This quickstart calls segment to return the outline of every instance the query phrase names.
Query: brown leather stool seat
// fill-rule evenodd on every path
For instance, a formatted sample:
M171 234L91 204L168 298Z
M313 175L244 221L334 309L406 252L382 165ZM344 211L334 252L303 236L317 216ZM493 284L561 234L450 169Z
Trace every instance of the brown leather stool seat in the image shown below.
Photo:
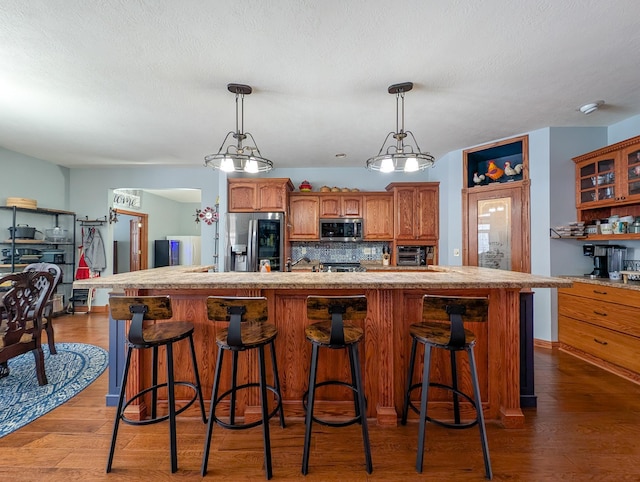
M264 459L266 478L270 479L272 475L271 448L270 444L269 421L279 411L281 428L285 426L274 342L277 335L277 328L268 322L268 300L263 297L208 297L207 302L208 317L210 321L229 322L229 327L219 331L216 336L218 352L210 405L209 419L201 469L201 475L206 476L214 422L224 428L235 430L252 428L259 425L263 425ZM236 410L238 391L252 387L259 387L262 416L259 420L240 422L236 420ZM240 352L258 349L260 373L259 382L249 382L238 385L237 380L238 356ZM231 388L218 395L224 353L230 350L232 357ZM267 344L270 348L274 385L269 385L266 374L265 354L264 348ZM230 403L228 422L216 415L216 409L221 402L228 399ZM269 412L267 391L272 392L275 400L274 408Z
M155 323L143 327L143 320L167 320L173 317L170 297L166 296L148 296L136 297L112 296L109 301L111 316L114 320L124 320L131 319L131 325L127 337L127 353L118 403L112 435L111 446L106 471L111 471L120 420L131 425L146 425L169 420L171 467L172 473L177 471L176 416L183 412L197 400L199 401L203 423L207 422L204 405L193 338L194 326L191 322L178 321ZM133 349L148 349L152 349L152 377L151 386L143 389L125 401L126 385L130 367ZM195 382L174 380L173 344L185 339L189 340ZM150 392L152 397L150 418L139 420L130 419L125 414L126 409L133 401L138 401ZM185 404L176 410L175 389L176 384L192 388L194 396ZM158 348L163 345L166 350L167 382L162 383L158 382ZM164 415L157 414L157 399L158 389L167 387L168 403L168 413Z
M307 301L307 319L317 322L307 326L305 330L306 338L312 345L311 363L308 392L304 394L303 401L306 411L306 423L302 470L305 476L308 472L308 467L312 427L313 422L332 427L342 427L357 423L361 424L364 447L366 470L369 474L373 471L366 413L366 404L362 379L358 346L364 335L363 329L350 322L355 321L363 322L367 315L367 300L364 296L328 297L308 296ZM328 385L341 385L353 390L355 417L345 421L322 420L313 415L316 389ZM351 382L336 380L328 380L317 383L316 379L317 375L319 348L346 349L349 355Z
M410 334L413 340L401 424L406 425L409 407L419 415L419 430L416 469L421 474L423 467L425 428L427 421L449 428L464 429L478 425L480 434L484 460L486 478L491 480L492 474L475 359L473 348L476 342L476 338L473 332L463 327L463 315L466 321L477 322L485 322L488 314L488 297L453 297L425 295L423 299L423 322L410 325ZM427 415L427 408L429 387L446 390L452 394L454 417L453 421L438 420ZM450 351L451 375L451 385L430 381L430 366L432 347ZM464 350L468 354L473 390L473 398L459 389L457 373L456 352ZM424 362L422 378L419 383L412 384L418 342L424 346ZM468 402L475 411L475 418L468 420L462 420L460 410L460 398ZM410 398L412 391L421 388L420 410L413 404Z

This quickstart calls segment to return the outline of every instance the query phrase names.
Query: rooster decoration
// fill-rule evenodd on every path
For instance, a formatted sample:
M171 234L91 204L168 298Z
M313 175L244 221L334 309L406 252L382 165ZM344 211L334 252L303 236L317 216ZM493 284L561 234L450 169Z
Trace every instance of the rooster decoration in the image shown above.
M481 174L480 175L476 172L474 172L473 178L473 182L478 185L482 183L485 179L485 175Z
M496 181L501 177L504 175L504 170L496 165L494 161L490 160L488 165L486 175L488 177L494 181Z
M508 176L515 176L521 174L523 168L523 164L518 164L513 167L512 169L511 164L509 161L505 161L504 168L504 173Z

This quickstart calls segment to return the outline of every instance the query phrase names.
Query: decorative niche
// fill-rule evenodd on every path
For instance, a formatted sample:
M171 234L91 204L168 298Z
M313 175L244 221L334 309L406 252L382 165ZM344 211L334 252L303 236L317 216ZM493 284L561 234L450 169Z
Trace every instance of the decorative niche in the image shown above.
M521 136L465 150L463 154L463 188L475 188L497 184L516 182L528 179L528 136Z

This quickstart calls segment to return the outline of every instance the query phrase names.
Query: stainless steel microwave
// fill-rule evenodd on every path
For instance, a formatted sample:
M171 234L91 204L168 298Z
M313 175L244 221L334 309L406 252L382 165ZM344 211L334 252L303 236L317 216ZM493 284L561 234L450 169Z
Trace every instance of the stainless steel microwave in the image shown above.
M334 219L320 219L320 239L323 241L337 241L348 242L361 241L363 238L363 220L360 218L338 218Z

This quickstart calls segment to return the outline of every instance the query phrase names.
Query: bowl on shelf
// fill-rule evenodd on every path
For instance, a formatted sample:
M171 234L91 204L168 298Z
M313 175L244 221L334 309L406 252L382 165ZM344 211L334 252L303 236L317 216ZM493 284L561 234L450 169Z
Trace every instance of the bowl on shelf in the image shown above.
M45 240L55 242L65 242L69 241L68 230L57 227L45 230Z

